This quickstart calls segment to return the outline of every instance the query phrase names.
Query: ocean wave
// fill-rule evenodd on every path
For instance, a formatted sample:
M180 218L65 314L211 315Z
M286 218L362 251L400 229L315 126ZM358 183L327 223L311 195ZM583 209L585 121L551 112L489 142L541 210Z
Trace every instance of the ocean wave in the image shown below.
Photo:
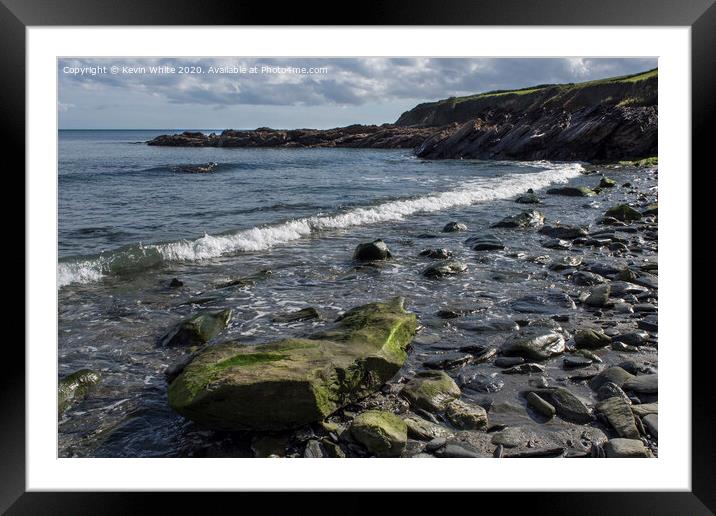
M401 220L414 214L434 212L481 202L512 197L523 193L527 188L540 189L555 183L563 183L580 174L583 169L579 164L558 164L543 162L535 162L523 164L546 170L505 175L498 178L484 178L467 181L458 189L413 198L383 202L373 206L353 208L335 215L320 215L292 220L278 224L258 227L222 235L206 235L195 240L184 240L166 243L128 246L94 258L64 261L58 265L58 287L74 283L88 283L96 281L107 275L113 275L142 270L160 265L166 262L180 262L205 260L239 252L256 252L292 242L319 232Z

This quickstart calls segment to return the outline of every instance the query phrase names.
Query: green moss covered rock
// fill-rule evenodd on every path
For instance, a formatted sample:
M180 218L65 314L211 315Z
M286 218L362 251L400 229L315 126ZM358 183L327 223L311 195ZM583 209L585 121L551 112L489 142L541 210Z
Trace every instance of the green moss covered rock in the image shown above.
M642 219L642 214L640 212L626 204L621 204L608 209L605 213L605 217L612 217L620 221L626 222L638 220Z
M351 436L365 447L371 453L379 457L399 457L407 444L407 425L401 418L387 411L369 410L358 415L353 421L350 428Z
M89 369L82 369L70 374L59 380L58 385L58 414L61 415L73 403L87 396L91 388L100 381L100 373Z
M179 323L165 334L159 341L159 345L168 347L183 346L192 346L204 344L217 335L227 326L233 312L229 309L217 312L210 312L197 315Z
M278 430L292 428L321 420L339 408L375 391L398 371L406 359L406 349L416 332L416 315L405 311L402 298L396 298L388 302L367 304L346 312L332 329L304 338L285 339L258 346L247 346L232 342L211 346L199 353L170 384L168 392L169 402L174 410L206 427L221 430Z
M442 412L447 408L448 404L460 396L461 392L459 388L452 378L442 371L426 371L419 373L406 384L402 391L402 395L416 408L422 409L431 412Z

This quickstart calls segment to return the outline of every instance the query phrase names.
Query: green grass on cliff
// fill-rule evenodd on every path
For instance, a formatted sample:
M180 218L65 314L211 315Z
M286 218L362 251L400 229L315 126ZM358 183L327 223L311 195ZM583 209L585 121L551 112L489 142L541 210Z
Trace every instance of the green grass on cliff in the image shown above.
M433 103L431 105L443 105L448 103L457 104L468 101L484 98L512 95L524 95L534 93L551 88L555 88L559 89L561 93L569 91L602 84L635 83L655 77L658 77L658 68L633 74L577 83L551 84L545 84L518 89L508 90L497 90L461 97L453 97ZM633 99L633 103L640 99Z

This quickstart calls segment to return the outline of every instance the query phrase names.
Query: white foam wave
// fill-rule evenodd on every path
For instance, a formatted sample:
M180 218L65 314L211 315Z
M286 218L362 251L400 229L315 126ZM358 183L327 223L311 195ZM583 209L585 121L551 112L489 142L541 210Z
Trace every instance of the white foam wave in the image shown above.
M193 241L185 240L163 244L141 246L142 255L159 254L165 261L195 261L209 259L236 252L255 252L300 239L317 232L400 220L418 213L426 213L493 200L512 197L523 193L526 188L540 189L555 183L563 183L580 174L582 166L578 164L558 164L542 162L534 162L525 165L548 169L538 172L506 175L499 178L481 178L466 182L458 189L416 198L386 202L372 207L356 208L340 214L302 218L271 226L258 227L226 235L206 235ZM107 262L99 259L95 261L60 263L58 273L58 285L63 286L73 282L86 283L99 280L106 271Z

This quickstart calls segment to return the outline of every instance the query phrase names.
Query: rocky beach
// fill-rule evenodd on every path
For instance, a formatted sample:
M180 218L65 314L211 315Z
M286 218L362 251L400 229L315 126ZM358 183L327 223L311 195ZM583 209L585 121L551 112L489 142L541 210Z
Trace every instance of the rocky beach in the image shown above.
M190 131L149 135L140 146L127 135L115 138L134 159L122 165L139 183L133 198L113 198L117 185L101 178L101 196L85 185L86 194L136 218L112 231L87 216L92 227L61 226L59 307L59 456L64 457L528 458L646 458L658 456L658 189L656 71L588 83L539 86L417 105L392 124L331 129ZM108 148L84 137L69 136L67 163L78 168L71 145L89 147L100 160ZM156 231L155 218L176 216L172 231L148 244L134 244ZM61 201L67 210L87 202L79 195ZM237 216L246 226L231 228ZM352 171L337 179L335 169Z

